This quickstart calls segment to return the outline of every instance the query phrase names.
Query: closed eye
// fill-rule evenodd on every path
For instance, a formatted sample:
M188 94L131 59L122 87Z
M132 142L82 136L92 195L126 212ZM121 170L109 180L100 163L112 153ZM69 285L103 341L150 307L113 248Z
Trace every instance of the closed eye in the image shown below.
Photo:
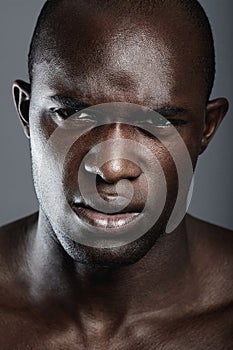
M70 117L72 115L78 112L79 111L71 108L59 108L57 109L53 108L52 107L51 112L64 119L66 119Z
M176 116L175 111L170 112L172 111L167 111L162 114L155 111L150 110L143 113L138 113L134 115L134 117L137 122L137 124L148 124L154 126L158 128L167 128L173 126L178 127L187 123L186 120L175 117Z
M187 123L184 119L179 119L174 117L183 113L183 110L178 109L174 108L166 107L159 110L150 110L142 112L136 112L131 115L136 123L137 124L149 124L154 126L158 128L167 128L171 126L179 127ZM98 116L99 112L95 110L93 112L89 106L88 110L84 107L80 106L79 108L66 107L58 108L51 108L50 112L55 115L60 119L65 120L69 118L71 120L88 120L86 119L96 120L96 118L102 116Z
M168 119L169 122L174 126L179 126L183 125L187 123L185 120L177 119Z
M50 111L61 119L63 120L70 119L81 120L79 119L92 118L93 120L94 115L93 115L90 113L89 113L82 108L78 109L76 109L68 107L69 108L52 108ZM91 112L90 110L89 112Z
M167 126L172 125L176 127L183 126L181 125L187 124L187 122L186 120L177 118L179 116L181 116L187 114L187 110L180 108L167 106L153 111L156 112L157 116L159 113L162 117L163 118L168 121Z

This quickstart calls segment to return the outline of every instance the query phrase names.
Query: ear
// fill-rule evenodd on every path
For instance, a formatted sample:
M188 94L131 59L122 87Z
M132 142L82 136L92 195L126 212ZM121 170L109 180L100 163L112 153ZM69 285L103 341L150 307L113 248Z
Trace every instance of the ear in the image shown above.
M229 104L226 98L219 98L208 102L206 109L206 113L205 117L204 128L203 134L201 142L201 147L200 154L204 152L215 133L228 110Z
M31 88L30 84L20 80L18 80L13 83L12 91L15 105L15 106L19 116L24 129L24 132L27 137L30 138L29 121L29 114L30 98Z

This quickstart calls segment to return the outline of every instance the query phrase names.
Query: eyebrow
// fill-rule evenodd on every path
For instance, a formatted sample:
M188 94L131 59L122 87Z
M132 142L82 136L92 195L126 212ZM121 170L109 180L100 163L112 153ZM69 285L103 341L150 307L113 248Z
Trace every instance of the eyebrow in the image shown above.
M188 110L183 108L178 107L164 106L166 107L162 107L158 109L153 109L153 111L158 113L166 117L167 116L174 116L178 114L184 114L188 112Z
M82 109L90 107L92 105L83 102L76 98L60 95L59 94L57 95L51 96L51 99L55 102L57 102L63 105L72 108L77 109L84 108Z
M50 97L52 100L61 104L68 107L76 109L84 109L90 107L91 107L91 105L83 102L77 98L75 98L58 94ZM180 107L165 106L157 109L150 108L152 110L164 116L165 117L170 117L175 116L179 114L184 114L188 112L188 110Z

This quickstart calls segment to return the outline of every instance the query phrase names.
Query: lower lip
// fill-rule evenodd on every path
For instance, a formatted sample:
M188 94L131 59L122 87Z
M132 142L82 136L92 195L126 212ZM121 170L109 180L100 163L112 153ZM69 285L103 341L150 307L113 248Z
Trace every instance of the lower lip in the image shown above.
M80 219L86 223L90 224L90 225L95 227L108 229L109 228L120 228L130 223L140 215L140 213L125 213L121 214L111 215L104 214L88 208L79 207L75 207L74 210Z

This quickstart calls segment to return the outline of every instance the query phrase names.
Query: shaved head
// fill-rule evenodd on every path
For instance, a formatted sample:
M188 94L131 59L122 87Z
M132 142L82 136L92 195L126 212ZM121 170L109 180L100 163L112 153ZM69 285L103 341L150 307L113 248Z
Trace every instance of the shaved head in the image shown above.
M195 74L201 75L204 83L205 92L208 101L213 86L215 75L215 53L212 33L209 21L201 5L195 0L94 0L48 0L42 9L34 32L30 47L28 64L30 81L33 82L33 70L35 63L43 61L51 62L54 58L54 51L57 49L62 56L62 51L70 50L71 42L60 41L61 25L64 31L69 31L69 21L75 21L81 23L77 27L77 36L78 40L82 45L82 38L85 24L89 21L90 31L94 28L97 34L94 40L101 51L105 43L98 43L98 31L105 32L107 36L111 30L108 25L108 18L114 19L115 23L115 27L120 26L125 29L124 36L130 35L130 28L137 25L142 26L146 23L147 29L150 25L150 32L154 31L154 37L160 35L160 30L165 35L168 27L172 25L173 36L170 35L170 46L180 45L180 56L187 50L191 51L191 47L189 44L195 37L195 48L192 60L190 63ZM96 56L93 61L93 65L100 60L100 56ZM83 40L87 41L87 36L85 32ZM144 32L144 38L149 33ZM94 41L92 37L90 44Z
M195 169L198 157L205 150L227 109L227 102L224 98L207 102L214 81L215 63L213 39L208 19L197 1L167 0L127 0L51 0L46 2L39 17L32 40L29 57L29 69L31 84L19 83L14 90L16 103L19 93L28 108L23 104L19 112L30 140L33 174L36 193L41 207L52 226L53 230L62 246L74 260L103 266L124 265L140 260L165 232L178 195L179 181L172 152L183 162L183 151L173 134L173 129L186 147L190 158L190 168ZM163 197L165 202L160 218L142 237L122 247L113 247L103 251L93 247L87 248L83 245L80 256L80 244L73 237L92 233L92 227L104 234L117 223L116 232L122 233L123 225L128 231L126 219L116 215L114 219L96 210L89 216L89 209L96 206L89 179L94 179L97 192L115 197L118 183L122 178L132 182L135 195L133 206L127 209L132 218L132 212L143 213L149 191L153 202L160 204ZM139 113L139 125L128 125L129 110L116 109L118 119L115 124L113 110L107 110L106 121L103 113L94 113L98 105L112 105L117 102L133 106ZM105 154L108 160L102 166L96 165L94 157L98 156L98 145L109 141ZM135 158L129 165L128 161L126 140L133 141L144 148L140 154L135 146L131 151ZM158 171L154 171L152 165L158 161L165 176L166 192L164 197ZM85 204L81 189L79 172L90 190ZM153 204L138 218L154 218ZM150 115L151 110L166 119L166 123L157 123ZM147 130L143 130L143 125L155 127L160 136L155 137ZM129 229L138 230L137 222L130 222ZM147 148L153 156L152 160L147 157ZM72 127L66 127L68 119ZM87 107L91 112L84 112ZM147 111L149 116L141 112Z

